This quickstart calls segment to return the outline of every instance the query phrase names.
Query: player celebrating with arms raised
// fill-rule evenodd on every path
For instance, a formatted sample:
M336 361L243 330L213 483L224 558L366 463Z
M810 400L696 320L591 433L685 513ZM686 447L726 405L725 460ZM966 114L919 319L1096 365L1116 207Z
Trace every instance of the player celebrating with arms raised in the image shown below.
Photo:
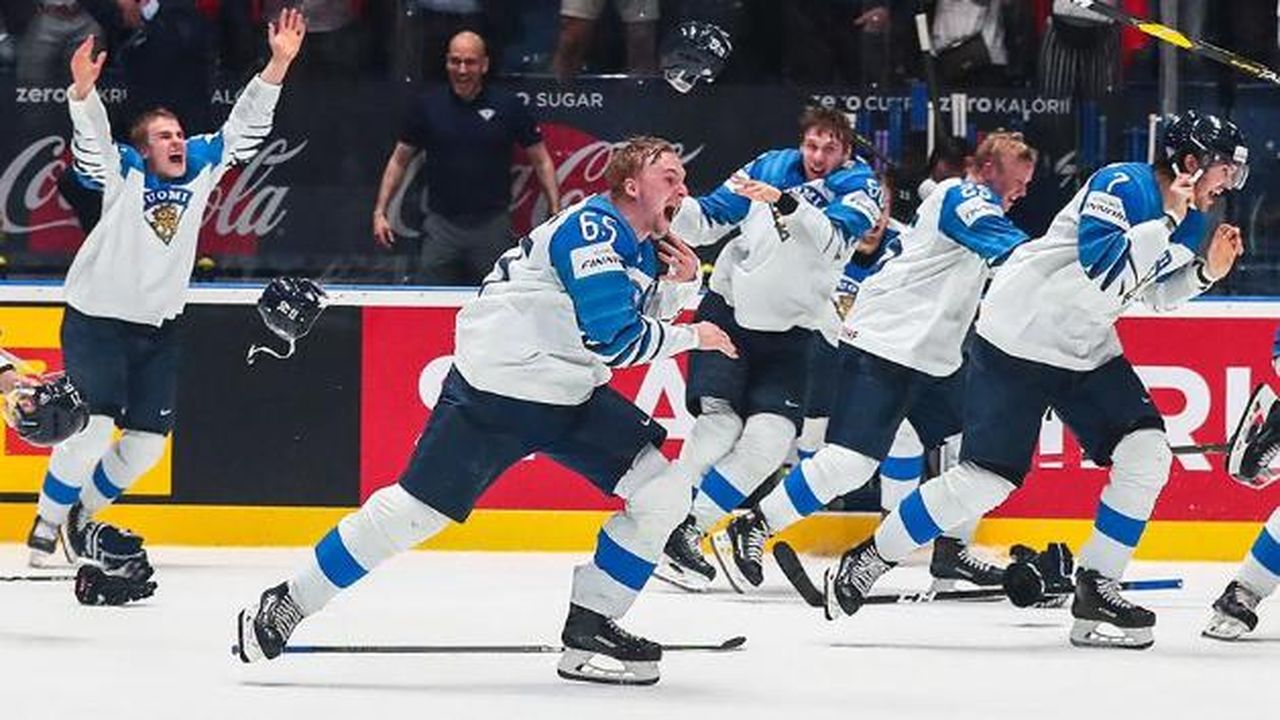
M105 52L94 53L92 36L79 45L70 63L73 83L67 94L73 126L73 170L82 182L103 191L103 214L77 253L65 279L66 309L60 331L67 376L82 392L92 414L85 430L54 448L40 496L37 516L28 539L33 564L40 564L54 552L59 527L69 553L111 569L128 565L132 574L150 575L141 537L91 519L96 511L112 502L160 459L174 421L180 320L206 204L226 169L253 156L271 129L274 110L286 72L300 50L306 30L301 12L286 9L267 31L272 56L264 69L248 83L220 131L187 139L176 115L160 107L137 117L130 132L131 145L114 144L107 113L95 87L105 61ZM118 441L111 440L116 426L122 431Z

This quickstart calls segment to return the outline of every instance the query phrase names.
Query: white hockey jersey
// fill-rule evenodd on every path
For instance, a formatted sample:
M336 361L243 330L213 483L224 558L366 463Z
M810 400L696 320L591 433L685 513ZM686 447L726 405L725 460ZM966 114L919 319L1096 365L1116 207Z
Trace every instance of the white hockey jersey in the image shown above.
M962 365L961 345L972 324L990 268L1004 261L1012 250L1027 240L1027 236L1004 215L1001 199L987 186L967 180L954 178L942 182L920 205L914 225L901 239L902 252L861 284L857 300L841 331L841 340L875 355L932 376L946 377Z
M739 232L721 250L708 286L733 308L737 324L752 330L782 332L797 326L821 330L831 324L831 297L859 238L875 224L881 212L881 189L870 166L858 159L816 181L806 182L801 154L796 148L765 152L735 174L764 182L793 195L798 202L795 211L775 221L773 210L766 203L752 202L731 190L732 177L709 195L686 199L672 224L672 232L692 245L711 245L736 228Z
M1072 370L1088 371L1123 353L1114 325L1124 308L1139 299L1159 311L1173 308L1209 288L1197 278L1195 254L1209 227L1204 216L1193 209L1174 232L1164 218L1163 203L1153 168L1146 164L1113 164L1100 169L1053 220L1046 236L1018 248L995 276L984 302L976 329L980 335L1010 355Z
M183 312L200 228L208 199L224 172L235 163L249 160L269 133L280 88L255 77L247 85L219 132L188 138L186 176L167 182L147 171L145 161L133 147L113 143L106 109L95 88L82 101L73 100L68 89L68 104L74 128L72 147L74 171L84 185L103 191L102 215L76 254L65 280L66 303L84 314L158 326Z
M609 382L612 368L638 365L696 348L697 338L691 326L666 323L698 292L699 282L671 283L656 281L658 266L653 243L637 236L606 195L592 195L538 226L501 257L483 283L479 295L464 306L456 320L455 366L468 383L484 391L518 399L562 405L582 404L598 386Z

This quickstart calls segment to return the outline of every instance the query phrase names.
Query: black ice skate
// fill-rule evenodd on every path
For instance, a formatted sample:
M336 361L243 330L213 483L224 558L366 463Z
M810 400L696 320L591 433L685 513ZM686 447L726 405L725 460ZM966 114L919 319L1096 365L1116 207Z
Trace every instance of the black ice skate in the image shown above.
M565 648L558 666L558 674L564 679L619 685L651 685L659 680L659 662L662 656L662 647L658 644L622 630L612 619L572 603L561 638ZM592 662L599 655L621 667L610 667Z
M1146 649L1154 644L1152 628L1155 624L1155 613L1130 602L1119 594L1120 581L1106 577L1094 570L1081 568L1076 572L1076 587L1071 612L1075 620L1070 635L1071 644L1082 647L1112 647L1132 649Z
M940 535L935 541L930 566L930 573L933 578L931 591L947 591L957 589L960 580L979 587L999 587L1003 585L1004 569L988 562L971 552L967 545L958 539Z
M30 551L28 563L31 567L49 567L60 564L57 552L59 532L58 527L37 515L25 543ZM66 560L71 563L71 558L67 555Z
M72 559L96 564L111 572L129 566L150 567L141 537L131 532L90 518L80 503L75 503L69 512L66 523L61 528L62 542Z
M763 578L763 565L764 545L770 534L768 527L758 509L753 509L731 521L727 527L711 536L712 548L733 589L739 593L745 593L749 586L755 587L761 585Z
M292 633L304 615L290 593L286 582L262 592L258 605L245 608L238 614L236 655L245 663L278 657L283 651Z
M715 567L703 556L700 545L703 534L697 527L694 518L691 514L684 522L673 531L667 542L662 556L655 570L655 577L683 589L695 592L703 592L716 576Z
M883 559L879 554L872 537L843 554L837 566L826 570L824 577L824 615L830 621L857 612L876 580L897 564Z
M1227 586L1222 594L1213 604L1214 615L1201 633L1205 637L1220 640L1236 640L1245 633L1254 630L1258 621L1256 609L1262 597L1247 586L1233 580Z

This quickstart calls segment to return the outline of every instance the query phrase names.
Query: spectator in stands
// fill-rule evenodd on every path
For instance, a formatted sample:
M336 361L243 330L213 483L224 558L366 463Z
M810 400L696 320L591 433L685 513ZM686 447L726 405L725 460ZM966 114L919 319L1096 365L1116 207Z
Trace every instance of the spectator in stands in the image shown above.
M360 22L363 0L261 0L261 10L263 18L276 18L283 9L294 8L301 10L306 20L308 37L295 71L304 79L352 79L358 77L368 65L367 37L364 25Z
M553 64L554 73L562 81L569 81L580 72L596 26L606 4L605 0L561 0L560 12L561 26ZM651 75L657 72L657 25L660 15L658 0L616 0L615 5L625 28L625 37L627 72L632 74Z
M789 81L806 85L821 85L841 82L861 85L886 81L889 67L888 41L890 26L890 15L887 0L795 0L781 4L784 33L783 74Z
M102 33L99 25L77 0L37 0L34 16L19 41L16 68L18 84L26 86L66 86L70 81L69 69L72 53L89 35Z
M1004 5L1015 0L937 0L931 26L932 42L938 57L938 66L943 83L954 85L961 89L977 87L1001 87L1007 82L1008 55L1005 43Z
M480 0L411 0L416 18L416 28L411 28L411 32L417 33L422 45L417 57L422 66L422 77L429 81L447 81L444 59L449 40L462 30L468 30L489 38L484 3Z
M511 162L514 143L525 147L552 214L559 211L558 185L552 160L542 140L540 130L520 100L511 93L487 86L484 79L490 63L484 41L476 32L461 31L450 40L446 59L448 86L431 86L413 105L384 171L373 213L373 238L388 249L396 242L388 209L406 181L407 169L418 152L425 152L424 169L428 202L417 282L434 285L476 285L489 273L499 256L512 245L510 216Z
M197 9L197 0L79 0L81 4L106 31L113 56L111 60L122 68L125 86L128 92L121 125L127 127L134 117L147 110L162 106L176 113L188 133L197 134L215 130L210 116L211 80L213 65L213 27L211 21Z
M1038 88L1042 95L1052 97L1072 97L1085 100L1104 101L1120 89L1121 75L1121 41L1120 28L1107 18L1090 10L1080 8L1069 0L1054 0L1052 14L1042 42L1041 55L1038 71ZM1110 5L1117 5L1117 0L1101 0Z

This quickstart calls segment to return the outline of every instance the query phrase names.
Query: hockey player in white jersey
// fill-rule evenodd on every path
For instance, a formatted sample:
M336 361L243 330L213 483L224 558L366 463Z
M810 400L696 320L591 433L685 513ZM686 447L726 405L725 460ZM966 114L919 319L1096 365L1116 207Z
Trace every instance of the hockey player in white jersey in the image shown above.
M87 428L53 450L39 499L38 513L28 539L33 564L44 564L55 550L59 528L68 554L112 568L129 566L131 574L150 574L140 537L92 519L95 512L112 502L160 459L174 422L180 320L207 201L227 168L251 158L270 131L274 110L287 69L301 48L306 29L300 12L286 9L267 31L272 56L264 69L248 83L219 132L186 138L177 117L160 108L140 115L133 126L130 145L114 144L104 103L94 88L105 61L105 51L95 55L92 36L79 45L71 61L73 84L66 95L73 124L72 168L81 182L103 191L102 215L75 256L65 280L66 309L60 330L66 373L83 394L92 412Z
M700 589L715 578L715 570L698 548L703 535L778 470L790 450L802 420L809 338L815 328L833 333L839 322L830 303L836 284L857 243L880 219L881 190L869 165L853 157L853 134L846 115L832 109L808 108L800 118L800 148L773 150L759 155L708 196L686 199L672 226L693 244L709 244L736 230L717 258L709 289L699 305L696 318L717 323L729 333L740 352L737 358L705 354L690 358L686 400L695 419L680 459L698 488L689 516L670 537L660 568L661 578L689 589Z
M1276 507L1263 526L1235 576L1212 606L1213 616L1202 633L1205 637L1221 640L1235 640L1256 628L1258 621L1257 609L1262 600L1273 594L1280 583L1280 507ZM1233 479L1243 482L1255 491L1277 480L1277 473L1269 467L1280 452L1280 403L1273 403L1253 426L1243 418L1232 444L1243 443L1243 448L1238 477L1233 473ZM1280 327L1275 334L1272 347L1272 364L1276 374L1280 376ZM1245 437L1238 436L1249 430Z
M809 364L807 369L804 425L796 444L798 460L810 458L825 445L826 432L836 390L835 379L838 373L838 343L833 337L829 343L823 333L815 332L811 342ZM891 173L881 176L884 189L884 213L881 224L862 239L837 288L835 303L841 322L855 303L858 290L862 284L902 251L901 237L910 228L891 218L895 184ZM976 529L976 521L949 530L935 542L929 568L935 591L956 589L960 581L981 587L1001 586L1004 570L970 549L969 544ZM886 514L896 508L900 501L919 486L925 471L925 448L910 422L904 420L899 426L888 452L878 471L882 514ZM972 160L972 149L962 139L954 138L930 158L931 176L918 189L920 200L925 199L940 181L965 175ZM958 436L949 439L938 452L941 467L958 455L959 440Z
M1160 414L1123 352L1113 324L1129 304L1141 300L1156 309L1172 308L1204 291L1231 269L1243 246L1238 228L1219 225L1203 257L1196 256L1207 230L1206 212L1222 192L1242 186L1247 175L1247 150L1240 132L1229 121L1190 112L1169 122L1163 141L1163 159L1156 164L1113 164L1100 169L1054 219L1046 236L1018 247L995 275L982 306L968 357L964 433L959 465L908 496L867 541L846 553L826 577L827 617L854 613L878 577L942 530L983 514L1003 501L1020 484L1029 468L1045 410L1050 407L1071 428L1093 463L1110 467L1110 480L1102 492L1092 535L1080 554L1072 611L1075 621L1070 638L1075 645L1142 648L1152 645L1155 614L1131 603L1118 593L1120 580L1168 476L1171 455Z
M669 320L699 290L699 261L690 248L668 232L670 219L687 193L682 164L674 146L657 138L638 138L615 150L605 173L610 191L588 197L537 227L501 258L477 295L457 316L455 363L399 482L377 491L320 540L308 561L287 581L264 591L256 604L240 612L237 622L239 656L246 662L279 656L297 624L387 559L442 531L451 522L464 523L478 498L505 469L534 451L544 452L626 503L600 530L594 557L575 571L559 672L564 678L620 684L649 684L657 681L660 645L622 630L613 621L626 612L650 576L668 535L687 513L691 487L658 450L666 435L661 426L607 385L612 368L640 365L695 349L734 355L733 343L715 324L672 325ZM621 670L592 661L599 654L622 664ZM657 279L658 258L667 263L668 275Z
M766 539L870 480L886 456L895 433L904 418L911 423L926 448L935 447L961 430L960 395L963 385L961 346L970 327L985 283L992 269L1028 238L1004 215L1005 210L1024 195L1034 171L1036 152L1016 133L999 132L988 135L975 153L974 164L967 177L942 181L919 208L915 225L901 238L903 252L862 284L857 300L842 329L836 396L826 437L827 445L813 457L800 462L758 505L713 536L713 547L739 579L757 586L762 578L761 556Z

